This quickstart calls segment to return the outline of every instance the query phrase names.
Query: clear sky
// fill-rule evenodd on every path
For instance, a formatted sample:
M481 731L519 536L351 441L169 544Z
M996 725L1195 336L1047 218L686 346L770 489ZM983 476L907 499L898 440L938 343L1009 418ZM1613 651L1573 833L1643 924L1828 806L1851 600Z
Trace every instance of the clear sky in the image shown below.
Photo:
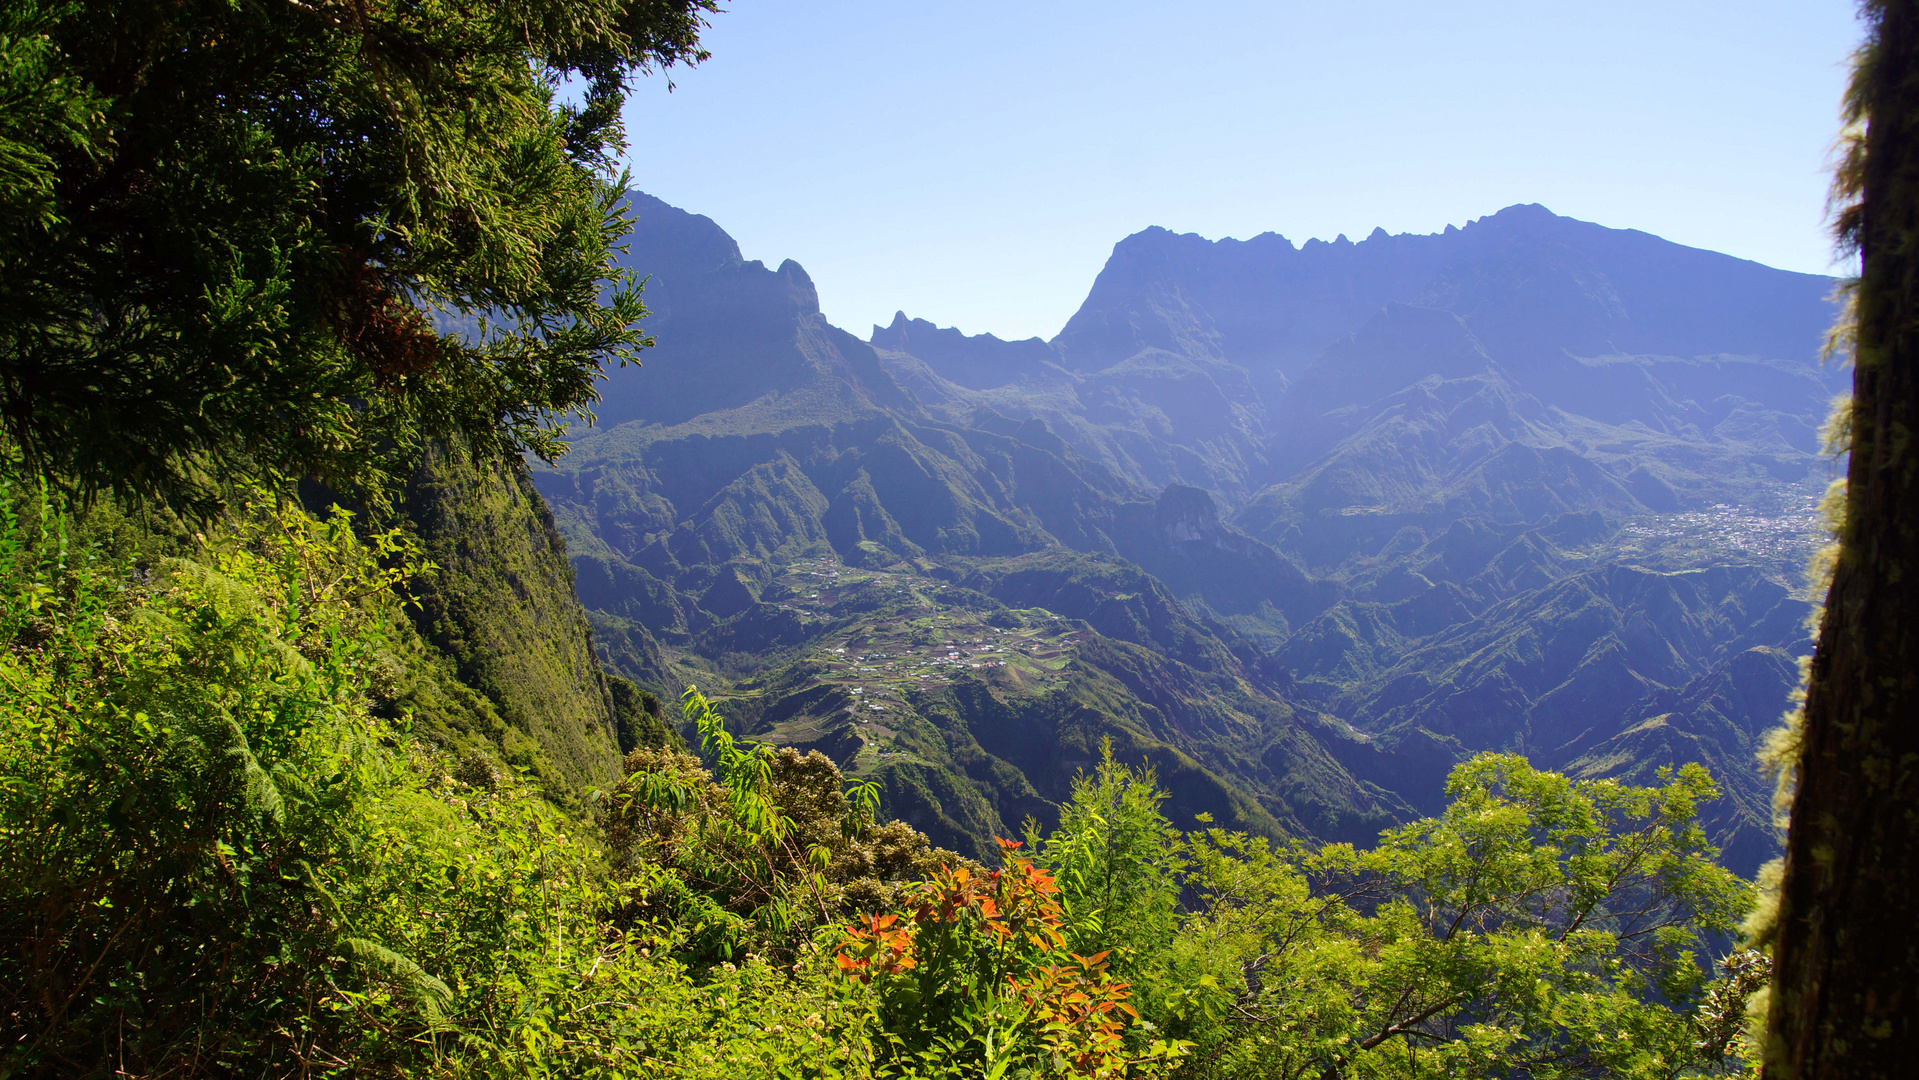
M1171 0L980 0L956 5L896 0L739 0L712 20L707 64L643 82L628 109L634 186L719 222L754 260L798 259L815 279L827 317L860 335L898 310L973 333L1052 337L1077 307L1116 240L1153 224L1216 238L1276 231L1293 240L1439 230L1520 202L1804 272L1833 271L1824 212L1827 175L1847 57L1860 35L1849 0L1530 0Z

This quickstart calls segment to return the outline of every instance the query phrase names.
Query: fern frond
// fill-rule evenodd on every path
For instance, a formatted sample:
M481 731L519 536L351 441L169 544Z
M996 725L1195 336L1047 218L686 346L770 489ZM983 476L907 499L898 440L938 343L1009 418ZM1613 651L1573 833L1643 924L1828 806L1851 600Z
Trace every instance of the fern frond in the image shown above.
M432 1028L440 1028L447 1023L447 1013L453 1003L454 993L443 981L427 972L416 962L372 940L359 937L344 938L344 945L351 956L362 964L391 978L409 992L421 1014Z

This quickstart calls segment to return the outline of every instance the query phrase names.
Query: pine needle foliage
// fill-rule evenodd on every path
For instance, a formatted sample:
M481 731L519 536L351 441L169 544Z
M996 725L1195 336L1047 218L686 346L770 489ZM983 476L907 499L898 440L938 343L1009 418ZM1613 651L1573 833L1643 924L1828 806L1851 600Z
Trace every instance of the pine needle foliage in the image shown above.
M620 234L621 103L635 74L704 57L697 39L712 0L290 0L272 1L23 0L0 7L0 433L29 467L78 490L116 489L205 514L219 503L222 475L320 475L345 491L378 492L422 441L452 438L481 456L558 453L558 415L591 406L602 366L630 361L644 344L637 281L612 267Z

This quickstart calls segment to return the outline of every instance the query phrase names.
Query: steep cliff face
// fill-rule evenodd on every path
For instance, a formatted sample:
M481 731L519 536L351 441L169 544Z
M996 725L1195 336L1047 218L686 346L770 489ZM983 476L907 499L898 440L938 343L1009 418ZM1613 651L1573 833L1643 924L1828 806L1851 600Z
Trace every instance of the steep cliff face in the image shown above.
M575 595L573 572L552 518L521 464L478 466L459 453L434 452L410 478L401 510L405 523L439 571L410 583L418 604L408 611L425 645L409 703L419 720L457 743L486 744L507 763L539 775L560 801L618 778L620 710L598 663L586 614ZM651 729L643 718L626 716L632 739Z
M911 416L919 409L880 365L870 346L824 320L815 287L805 269L791 259L772 269L757 261L744 261L734 240L708 218L687 213L640 193L630 193L627 210L635 226L625 239L629 249L622 262L645 277L646 328L658 344L643 354L643 364L609 370L596 411L601 429L632 422L679 425L707 416L749 408L757 426L779 426L795 419L850 418L880 407Z

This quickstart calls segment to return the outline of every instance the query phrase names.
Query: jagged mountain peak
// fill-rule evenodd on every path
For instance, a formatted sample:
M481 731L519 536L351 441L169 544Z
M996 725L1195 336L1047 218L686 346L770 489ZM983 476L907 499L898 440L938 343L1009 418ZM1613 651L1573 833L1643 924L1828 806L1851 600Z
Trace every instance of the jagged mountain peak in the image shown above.
M795 301L803 314L810 315L820 315L818 291L811 277L797 261L790 258L782 262L775 273L790 285Z
M645 324L657 344L642 355L642 365L609 370L596 411L601 429L633 422L669 426L700 420L709 428L727 428L726 415L746 408L754 414L731 427L844 420L881 409L916 414L918 406L881 367L870 346L827 323L821 312L817 287L800 263L788 258L771 270L760 260L744 261L736 242L711 219L679 209L643 193L631 192L626 201L633 225L621 263L645 278L644 297L650 312Z
M990 333L967 335L955 327L942 328L924 319L908 318L902 310L888 327L874 326L869 341L876 348L914 356L925 363L940 377L969 388L983 389L1005 385L1040 373L1044 366L1057 362L1057 352L1038 337L1008 342Z
M1711 759L1743 802L1714 835L1764 837L1763 784L1750 767L1751 716L1777 715L1803 609L1768 556L1728 555L1729 546L1788 528L1714 504L1781 495L1819 469L1815 433L1830 393L1815 362L1829 283L1518 204L1433 234L1370 233L1295 244L1275 232L1221 241L1155 227L1125 238L1058 339L1005 341L897 313L864 343L826 323L803 267L749 262L713 222L636 194L633 267L645 275L656 351L609 383L607 409L645 422L581 439L574 455L538 478L575 546L579 580L613 664L660 687L696 674L752 736L831 750L855 774L882 779L890 807L969 845L1048 805L1103 731L1193 781L1185 811L1237 792L1236 826L1366 840L1381 822L1436 794L1454 757L1478 749L1564 752L1552 763L1600 776L1682 752Z
M1718 253L1691 248L1637 230L1614 229L1554 213L1540 204L1518 204L1433 234L1389 234L1377 227L1363 241L1313 239L1298 247L1271 232L1243 242L1149 227L1119 242L1085 300L1055 341L1071 367L1087 372L1112 366L1147 348L1180 348L1244 365L1262 388L1276 388L1386 303L1396 301L1452 310L1466 319L1497 359L1567 351L1584 357L1619 353L1694 356L1720 352L1811 362L1832 316L1829 278L1783 271Z
M743 258L737 242L710 218L683 210L642 192L629 191L625 201L626 214L633 226L624 239L629 246L631 263L649 268L642 273L704 272L742 264Z

